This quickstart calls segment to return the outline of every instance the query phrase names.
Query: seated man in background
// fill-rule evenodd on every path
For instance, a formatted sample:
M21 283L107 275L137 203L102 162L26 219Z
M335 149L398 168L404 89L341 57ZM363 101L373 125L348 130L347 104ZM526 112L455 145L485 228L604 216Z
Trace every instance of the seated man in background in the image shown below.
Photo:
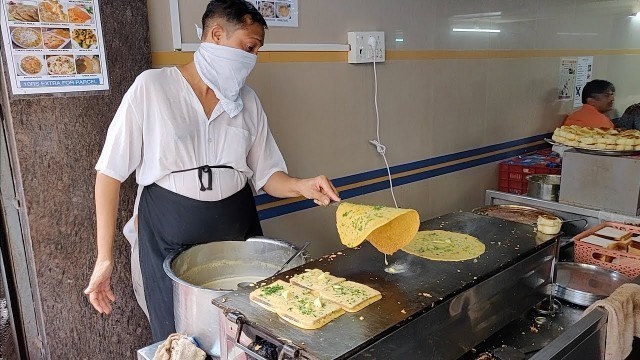
M612 110L615 97L615 88L613 84L604 80L592 80L586 84L582 92L582 100L583 106L568 116L562 125L575 125L584 127L603 128L614 128L614 124L604 113Z
M637 104L630 105L625 111L621 117L615 121L615 126L619 128L640 130L640 103L635 103Z

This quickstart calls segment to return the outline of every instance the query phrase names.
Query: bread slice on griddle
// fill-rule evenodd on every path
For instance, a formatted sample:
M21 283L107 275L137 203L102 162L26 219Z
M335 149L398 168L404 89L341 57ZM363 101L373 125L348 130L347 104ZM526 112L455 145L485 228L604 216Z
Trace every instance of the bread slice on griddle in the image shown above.
M281 280L277 280L271 284L259 288L251 292L249 296L251 301L270 311L275 312L288 308L288 301L296 294L302 295L306 293L310 293L310 291L293 285Z
M358 283L350 281L345 281L340 283L328 286L323 289L319 290L320 296L325 299L335 302L348 312L356 312L377 301L382 297L380 292L368 286Z
M342 278L330 275L330 273L323 271L319 269L306 269L303 273L293 276L290 280L291 283L311 290L318 291L328 286L334 285L345 281L345 278Z
M303 294L297 293L287 300L285 309L277 311L278 315L286 321L298 327L311 330L320 328L335 319L344 314L344 310L338 305L332 302L315 296L309 293Z

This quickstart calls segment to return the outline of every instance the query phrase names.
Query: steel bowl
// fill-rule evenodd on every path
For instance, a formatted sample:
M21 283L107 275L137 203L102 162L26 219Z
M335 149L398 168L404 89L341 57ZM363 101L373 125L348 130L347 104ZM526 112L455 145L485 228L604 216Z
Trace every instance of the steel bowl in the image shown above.
M174 312L176 331L193 337L207 354L220 357L220 336L218 308L210 301L237 289L237 284L245 281L256 282L272 276L298 249L285 241L260 237L256 237L243 241L220 241L191 247L185 250L179 250L172 253L166 258L163 265L165 273L171 278L173 285ZM302 265L310 259L306 252L302 252L287 265L286 270Z
M528 183L527 192L527 196L549 201L558 201L558 197L561 181L561 175L553 175L538 174L534 175L525 176Z
M556 297L577 305L584 306L588 306L596 301L607 297L620 286L624 284L632 281L632 279L618 272L593 265L569 262L558 262L557 267L556 283L553 290Z

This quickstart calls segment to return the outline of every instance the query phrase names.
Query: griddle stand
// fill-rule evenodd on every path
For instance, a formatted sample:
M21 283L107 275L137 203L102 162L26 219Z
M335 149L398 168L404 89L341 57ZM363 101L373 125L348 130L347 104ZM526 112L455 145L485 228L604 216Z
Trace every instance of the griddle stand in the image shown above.
M531 226L468 213L453 213L422 223L421 229L441 229L467 233L480 238L487 246L487 252L477 260L458 263L425 261L408 254L395 255L393 261L411 261L412 274L391 275L382 271L380 255L371 245L365 244L359 249L345 249L335 261L322 261L318 259L306 264L303 268L316 268L380 289L384 298L359 312L342 316L321 329L310 331L295 328L249 301L247 288L231 293L223 301L219 298L213 301L224 316L219 316L224 336L221 346L222 354L231 359L245 359L247 355L263 360L247 347L258 338L266 339L278 347L279 359L407 359L411 358L456 359L544 299L551 275L551 266L556 250L556 237L551 236L541 241L532 230ZM289 280L285 277L300 272L299 268L278 275L276 279ZM418 294L428 290L433 296L428 298Z
M237 328L233 339L227 337L226 342L231 340L231 344L257 360L270 360L258 354L247 346L250 344L244 344L242 340L243 337L247 338L253 341L257 339L264 339L276 346L279 354L278 360L291 360L300 359L301 349L293 344L283 342L271 336L268 332L262 331L256 327L244 326L247 324L244 315L237 311L228 311L224 313L225 317L230 323L235 324ZM229 325L223 320L220 325Z

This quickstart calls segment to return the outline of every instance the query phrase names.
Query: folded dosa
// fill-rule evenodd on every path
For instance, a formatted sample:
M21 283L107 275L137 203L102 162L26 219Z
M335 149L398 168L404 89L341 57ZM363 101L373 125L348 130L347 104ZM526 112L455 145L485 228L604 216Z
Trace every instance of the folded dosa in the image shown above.
M390 255L407 245L415 236L419 227L419 214L413 209L402 209L380 206L361 205L343 202L338 207L336 214L337 229L342 243L346 246L352 248L359 245L366 239L382 253Z

